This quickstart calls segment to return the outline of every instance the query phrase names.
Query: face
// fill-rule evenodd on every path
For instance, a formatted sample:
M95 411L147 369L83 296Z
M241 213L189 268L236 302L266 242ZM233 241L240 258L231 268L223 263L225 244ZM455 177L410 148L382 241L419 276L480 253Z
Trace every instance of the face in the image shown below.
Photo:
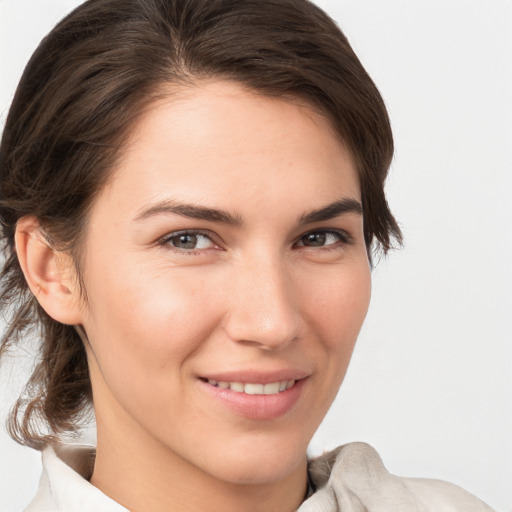
M98 443L109 430L135 450L147 451L155 445L163 457L191 466L215 478L234 483L278 482L304 463L308 443L331 404L342 381L369 302L370 276L360 208L360 187L351 156L322 116L293 102L256 95L231 82L205 82L181 95L155 104L140 121L111 180L95 200L86 233L83 277L88 299L81 307L82 322L89 339L88 352L98 426Z

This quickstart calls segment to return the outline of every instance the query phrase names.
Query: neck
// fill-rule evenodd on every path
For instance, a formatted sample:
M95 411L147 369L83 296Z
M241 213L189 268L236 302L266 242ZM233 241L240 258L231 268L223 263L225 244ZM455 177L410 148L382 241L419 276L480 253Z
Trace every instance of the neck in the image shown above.
M271 482L252 484L243 484L224 481L206 473L182 458L154 439L143 439L145 435L133 436L133 424L128 438L118 429L114 432L98 421L98 441L96 459L91 483L118 502L133 512L151 511L156 512L168 511L171 507L174 512L222 512L294 512L303 500L307 489L307 473L306 456L293 472L277 482Z

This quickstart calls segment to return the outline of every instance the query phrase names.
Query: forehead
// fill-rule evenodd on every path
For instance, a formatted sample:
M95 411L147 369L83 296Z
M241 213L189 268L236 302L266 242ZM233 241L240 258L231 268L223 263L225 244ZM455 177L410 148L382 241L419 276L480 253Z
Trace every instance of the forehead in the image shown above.
M128 139L122 156L107 188L132 197L134 206L137 198L155 199L165 194L180 195L180 200L198 201L213 200L218 196L225 202L256 197L271 199L277 191L281 192L281 200L292 192L307 197L309 193L323 196L321 202L339 199L340 194L359 199L360 193L358 180L350 152L340 140L327 118L301 102L286 98L273 98L252 92L232 81L202 82L157 101L139 118Z

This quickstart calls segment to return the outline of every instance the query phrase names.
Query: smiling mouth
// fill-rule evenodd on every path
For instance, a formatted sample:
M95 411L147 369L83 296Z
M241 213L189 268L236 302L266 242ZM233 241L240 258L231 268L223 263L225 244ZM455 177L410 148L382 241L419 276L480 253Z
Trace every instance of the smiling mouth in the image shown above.
M251 395L275 395L285 391L294 386L296 380L290 380L274 382L265 384L257 383L226 382L209 379L205 379L205 381L212 386L230 390L239 393L243 393Z

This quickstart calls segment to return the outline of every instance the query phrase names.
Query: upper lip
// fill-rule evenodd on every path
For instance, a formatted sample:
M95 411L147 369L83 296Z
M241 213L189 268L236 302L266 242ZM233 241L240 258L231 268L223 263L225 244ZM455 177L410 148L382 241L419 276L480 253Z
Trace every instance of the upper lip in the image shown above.
M308 377L309 373L303 370L295 369L282 369L274 371L250 370L241 370L200 374L198 378L220 382L258 383L263 384L293 380L299 380Z

